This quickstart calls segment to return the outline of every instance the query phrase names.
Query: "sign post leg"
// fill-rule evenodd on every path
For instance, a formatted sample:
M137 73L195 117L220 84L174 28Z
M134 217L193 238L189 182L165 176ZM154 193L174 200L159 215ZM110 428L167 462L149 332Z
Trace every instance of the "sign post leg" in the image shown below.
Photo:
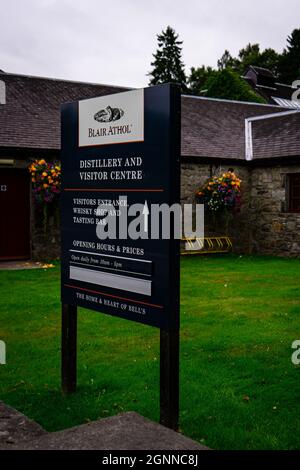
M161 329L160 332L160 423L165 426L178 432L179 418L179 329L171 330L165 330Z
M61 366L62 388L63 392L67 394L70 393L75 392L77 379L77 307L69 304L62 304L62 331L61 354Z

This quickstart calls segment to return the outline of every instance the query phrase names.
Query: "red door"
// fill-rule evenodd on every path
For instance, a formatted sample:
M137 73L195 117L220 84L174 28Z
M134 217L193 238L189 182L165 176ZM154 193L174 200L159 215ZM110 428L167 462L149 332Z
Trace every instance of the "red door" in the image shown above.
M0 169L0 260L26 259L30 258L30 188L29 175L26 170L12 169Z

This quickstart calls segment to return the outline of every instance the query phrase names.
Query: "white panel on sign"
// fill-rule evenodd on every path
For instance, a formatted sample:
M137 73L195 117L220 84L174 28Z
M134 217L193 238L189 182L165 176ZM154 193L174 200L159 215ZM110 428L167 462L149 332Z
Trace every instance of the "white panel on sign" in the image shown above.
M70 279L76 280L112 288L133 292L144 295L151 296L151 281L137 278L114 274L102 271L97 271L89 269L70 266Z
M144 90L140 89L127 92L84 100L79 102L79 130L78 143L79 147L126 143L144 141Z

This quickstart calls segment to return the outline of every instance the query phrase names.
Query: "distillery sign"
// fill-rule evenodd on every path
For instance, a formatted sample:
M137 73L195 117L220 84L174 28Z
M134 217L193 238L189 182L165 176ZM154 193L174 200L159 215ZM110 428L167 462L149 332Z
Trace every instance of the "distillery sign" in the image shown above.
M163 85L149 88L108 95L63 105L62 110L62 188L61 211L62 261L63 347L63 387L70 392L76 382L72 368L72 351L77 350L69 331L76 331L75 319L78 306L161 328L161 347L168 352L168 359L161 371L171 366L172 342L174 357L172 366L176 377L178 350L179 310L179 241L172 238L151 238L147 233L150 229L151 221L147 218L151 204L171 206L180 202L180 89L174 85ZM122 209L128 211L134 204L140 204L144 218L143 233L140 237L131 238L125 229L125 235L112 236L109 230L105 239L98 234L107 212L115 216L117 224L121 224ZM178 384L164 383L170 377L168 369L160 380L164 387L163 396L173 387L175 397ZM177 427L170 420L170 409L163 405L161 412L161 421L172 427ZM175 413L178 405L175 398ZM164 403L170 399L165 396Z
M62 113L62 303L81 306L113 315L159 327L166 328L178 325L178 240L154 239L143 236L137 239L110 237L109 233L104 241L97 236L97 225L102 223L101 207L110 206L117 219L125 203L127 209L138 202L149 208L153 204L172 204L179 201L179 106L177 88L168 85L136 90L81 101L64 105Z

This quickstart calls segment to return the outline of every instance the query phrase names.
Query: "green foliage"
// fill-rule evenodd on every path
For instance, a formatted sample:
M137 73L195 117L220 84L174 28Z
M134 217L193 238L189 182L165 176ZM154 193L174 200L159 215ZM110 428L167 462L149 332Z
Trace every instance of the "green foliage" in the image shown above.
M279 61L279 78L282 83L292 84L296 80L300 78L300 28L294 30L287 40L287 49L285 49Z
M258 66L258 63L260 55L260 48L259 44L253 44L249 43L246 47L241 49L239 52L237 62L238 66L236 70L243 74L250 65L254 65Z
M253 44L249 43L246 47L240 50L237 58L232 57L227 49L218 62L218 69L222 70L230 68L242 75L246 72L250 65L265 68L271 71L278 79L282 83L290 84L295 80L300 78L300 27L299 29L295 29L287 39L287 46L281 54L271 48L267 48L262 51L261 52L259 44L255 43Z
M211 67L204 66L197 68L192 67L188 82L191 93L197 95L205 94L207 96L265 103L265 100L255 93L249 85L243 84L244 80L237 79L245 73L250 65L266 68L273 72L276 76L278 69L278 64L280 55L273 49L269 48L261 52L259 44L249 44L239 51L238 57L232 57L230 53L227 49L218 61L218 70L215 70ZM220 84L224 80L231 88L227 88L222 91L218 85L216 91L215 86L216 82ZM229 81L229 74L219 74L228 70L236 74L235 79L231 76ZM211 87L211 82L214 82L213 90L210 89L206 94L206 89Z
M237 70L242 76L251 65L268 69L276 75L277 71L278 61L279 56L276 51L271 48L263 50L261 53L259 44L250 44L250 42L247 46L239 51L239 55L237 61Z
M259 66L265 68L269 70L276 76L278 75L278 66L280 58L280 54L275 51L275 50L271 48L267 48L260 54L258 62Z
M224 53L217 63L218 66L218 70L223 70L229 68L235 68L237 64L235 63L238 61L231 56L230 52L226 49Z
M162 33L157 35L158 45L157 53L153 54L154 60L150 65L154 68L148 74L150 77L149 85L154 85L166 83L175 83L180 84L181 90L185 92L187 90L186 81L186 77L184 69L184 65L181 58L182 46L182 41L178 41L178 35L173 28L169 26Z
M250 102L265 103L264 99L256 94L248 84L240 77L238 73L232 70L228 69L223 70L219 71L208 79L206 86L207 86L206 96L208 97Z
M203 95L222 98L265 103L265 100L256 94L247 83L243 86L241 81L229 74L222 75L221 72L229 71L240 76L244 75L250 65L268 69L283 83L290 84L295 80L300 78L300 29L295 29L287 39L287 48L281 53L276 52L273 48L267 48L261 51L259 43L248 44L240 50L237 57L233 57L227 49L217 63L218 69L216 70L209 66L191 67L190 75L186 77L181 57L182 51L182 41L178 41L178 35L169 25L166 30L157 36L158 42L158 49L154 55L154 61L150 64L153 68L149 74L150 78L150 85L165 83L177 83L181 85L182 92L197 95ZM225 89L220 89L223 82Z
M240 50L237 58L233 58L227 49L219 60L218 65L219 70L230 68L242 75L246 72L250 65L265 68L269 70L276 75L278 71L278 64L280 55L272 48L268 48L262 51L261 52L259 44L249 44L245 47Z
M188 78L189 92L194 95L202 95L205 90L208 79L213 75L217 73L212 67L207 67L203 65L200 67L196 68L192 67L191 70L190 75Z

